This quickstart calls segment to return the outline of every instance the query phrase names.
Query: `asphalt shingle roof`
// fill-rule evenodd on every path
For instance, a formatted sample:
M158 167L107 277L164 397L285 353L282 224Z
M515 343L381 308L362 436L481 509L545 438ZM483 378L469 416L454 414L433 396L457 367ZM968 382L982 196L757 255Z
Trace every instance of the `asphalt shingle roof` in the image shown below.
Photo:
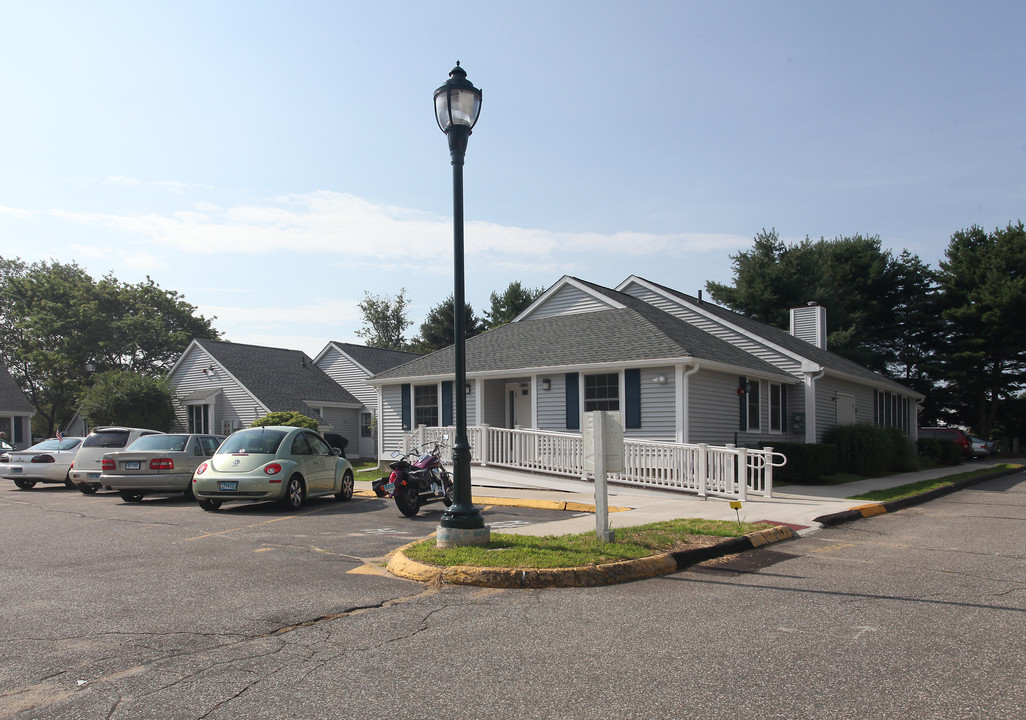
M763 361L640 300L618 292L587 284L627 307L513 322L468 339L466 345L467 372L475 373L607 363L626 363L658 359L696 358L719 362L765 375L793 381L792 377ZM375 376L375 380L442 375L454 373L455 348L451 346Z
M6 366L0 362L0 411L16 413L33 413L34 409L31 403L10 374Z
M829 350L824 350L794 336L789 332L780 328L748 318L730 310L705 301L699 303L698 299L662 285L646 280L651 285L695 305L700 305L702 309L725 321L735 325L754 335L762 338L800 356L808 359L832 371L871 381L882 387L891 387L909 393L911 389L904 386Z
M372 375L386 371L420 357L418 353L407 352L334 341L331 344L337 347L348 355L356 362L368 370Z
M359 401L314 364L312 359L301 351L208 340L195 341L272 411L297 411L303 413L309 412L308 401L362 405Z

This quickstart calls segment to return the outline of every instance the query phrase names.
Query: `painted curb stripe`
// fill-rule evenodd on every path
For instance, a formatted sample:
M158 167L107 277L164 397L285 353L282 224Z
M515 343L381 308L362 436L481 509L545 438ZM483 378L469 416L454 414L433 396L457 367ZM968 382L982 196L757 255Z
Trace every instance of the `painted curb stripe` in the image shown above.
M587 587L614 584L655 577L678 571L707 560L741 552L772 543L797 537L793 530L785 526L778 526L744 536L730 539L711 546L598 565L569 568L540 569L536 568L489 568L465 566L440 567L411 560L401 551L415 542L398 549L388 563L387 570L396 576L425 583L440 581L444 583L508 589L534 589L558 587Z

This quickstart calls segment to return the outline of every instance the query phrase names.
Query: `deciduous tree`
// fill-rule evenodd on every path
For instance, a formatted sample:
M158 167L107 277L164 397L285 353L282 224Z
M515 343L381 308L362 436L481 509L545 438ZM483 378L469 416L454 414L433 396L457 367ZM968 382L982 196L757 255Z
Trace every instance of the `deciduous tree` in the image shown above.
M357 304L363 314L363 327L354 334L365 339L367 346L395 350L407 350L409 345L405 338L405 332L413 323L408 316L409 301L406 297L406 291L403 287L395 298L385 295L374 295L365 290L365 299Z

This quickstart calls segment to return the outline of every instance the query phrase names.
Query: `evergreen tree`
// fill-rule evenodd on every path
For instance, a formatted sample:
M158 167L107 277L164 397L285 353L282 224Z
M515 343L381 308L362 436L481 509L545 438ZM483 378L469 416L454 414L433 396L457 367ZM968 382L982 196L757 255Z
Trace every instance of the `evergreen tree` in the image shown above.
M488 329L499 327L511 321L533 303L544 292L544 288L531 289L525 287L518 281L512 281L501 295L493 291L490 295L490 310L484 313L484 322Z
M986 437L996 421L1000 404L1018 395L1026 382L1026 287L1026 230L1021 221L988 234L978 226L957 232L952 237L940 267L939 280L942 293L942 314L946 324L945 342L947 346L941 366L951 421L970 426L977 435Z
M455 320L454 307L454 297L452 293L444 301L430 310L420 328L420 334L413 343L413 351L427 353L452 345L455 341L454 324ZM475 316L470 304L464 304L464 319L465 337L469 338L479 334L482 330L481 321Z

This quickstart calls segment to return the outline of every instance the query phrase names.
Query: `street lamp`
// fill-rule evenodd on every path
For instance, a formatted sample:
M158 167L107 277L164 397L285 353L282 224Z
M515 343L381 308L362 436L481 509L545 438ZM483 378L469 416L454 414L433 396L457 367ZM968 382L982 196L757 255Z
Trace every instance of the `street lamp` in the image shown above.
M435 115L440 128L448 137L453 175L454 219L454 326L455 374L454 387L460 389L466 387L466 349L464 273L463 164L468 139L480 113L482 92L466 79L466 73L458 64L449 74L449 80L434 92ZM456 435L453 446L453 502L440 519L436 540L438 547L452 547L468 545L486 545L490 539L490 532L478 508L473 506L471 490L470 464L471 450L467 435L466 396L463 392L456 392Z

